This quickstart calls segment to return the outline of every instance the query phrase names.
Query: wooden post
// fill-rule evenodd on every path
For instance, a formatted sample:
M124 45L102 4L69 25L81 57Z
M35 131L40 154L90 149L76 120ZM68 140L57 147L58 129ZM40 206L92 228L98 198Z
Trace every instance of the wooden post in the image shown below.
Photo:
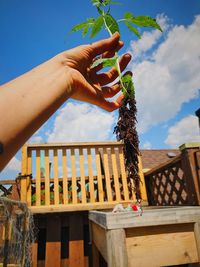
M200 262L200 222L196 222L194 225L194 231L196 242L198 256L199 264Z
M182 160L182 164L186 179L189 196L189 203L187 204L196 205L200 205L200 187L197 175L196 164L194 157L194 154L197 149L196 150L191 146L191 149L190 146L191 144L186 144L180 147L180 148L182 151L182 156L183 154Z
M141 180L141 184L140 187L142 200L148 202L147 195L146 187L145 182L143 170L142 165L141 156L139 156L138 159L138 163L139 175Z
M22 176L27 175L27 147L25 144L22 148ZM21 201L26 202L27 200L27 178L23 178L21 181Z
M107 244L107 257L108 267L128 267L128 260L126 248L125 231L124 229L114 229L112 230L108 230L106 234Z

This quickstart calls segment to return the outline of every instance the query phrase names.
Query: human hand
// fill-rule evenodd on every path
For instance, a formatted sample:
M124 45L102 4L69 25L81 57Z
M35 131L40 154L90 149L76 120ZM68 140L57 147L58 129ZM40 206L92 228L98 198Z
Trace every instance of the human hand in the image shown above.
M71 98L89 103L94 104L108 111L112 111L120 107L123 99L123 93L115 100L110 102L106 99L112 97L116 95L120 90L120 86L119 82L111 86L107 85L116 79L118 75L116 68L112 68L112 69L106 72L97 74L97 72L102 69L102 66L98 66L94 68L90 68L96 57L100 55L105 58L114 56L115 52L119 50L123 46L123 42L119 40L120 38L119 34L115 33L113 36L107 39L96 42L90 45L82 45L64 52L63 54L64 58L64 63L67 73L67 77L69 84ZM130 54L124 54L119 63L121 71L125 69L129 62L131 58Z

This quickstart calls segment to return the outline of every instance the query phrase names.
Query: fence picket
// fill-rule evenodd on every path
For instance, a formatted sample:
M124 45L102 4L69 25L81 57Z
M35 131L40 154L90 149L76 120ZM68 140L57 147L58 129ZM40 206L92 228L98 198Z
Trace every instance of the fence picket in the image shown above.
M94 203L95 202L94 187L93 171L92 170L92 161L91 148L89 148L87 149L88 161L88 168L89 184L90 200L91 203Z
M104 201L104 197L103 193L104 195L102 180L101 166L100 161L100 156L98 148L95 148L96 163L97 173L98 189L99 202L103 202Z
M67 174L67 164L66 149L62 149L62 160L63 176L63 203L66 204L68 203L68 184L67 179L68 181Z
M108 201L112 201L111 183L110 178L109 169L108 160L107 147L103 147L103 159L105 172L106 188L107 197Z
M76 173L76 165L75 152L74 148L71 148L71 162L72 178L72 202L73 204L77 204L77 188Z
M45 205L50 205L50 179L49 175L50 177L49 166L49 150L47 149L45 149Z
M79 149L80 163L80 171L81 187L81 195L82 201L80 202L85 203L86 203L86 191L85 182L84 167L84 160L83 149L81 148Z
M37 149L36 152L36 206L40 206L41 204L41 187L40 172L40 150Z

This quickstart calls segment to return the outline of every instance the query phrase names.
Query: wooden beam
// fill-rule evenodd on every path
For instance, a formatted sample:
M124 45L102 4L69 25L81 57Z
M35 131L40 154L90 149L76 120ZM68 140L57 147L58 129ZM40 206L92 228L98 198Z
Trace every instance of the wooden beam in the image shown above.
M69 219L69 267L82 266L84 266L84 250L83 223L83 219L81 215L79 214L72 214Z
M49 216L47 220L47 235L46 248L45 263L45 267L60 266L61 264L61 224L60 217L58 216Z

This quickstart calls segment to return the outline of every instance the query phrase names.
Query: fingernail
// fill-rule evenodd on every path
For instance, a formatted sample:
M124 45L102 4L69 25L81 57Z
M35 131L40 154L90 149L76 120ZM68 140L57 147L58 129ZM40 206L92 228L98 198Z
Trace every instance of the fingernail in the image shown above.
M113 35L113 37L119 36L119 32L115 32Z
M128 58L132 58L132 55L128 53L127 53L124 55Z

